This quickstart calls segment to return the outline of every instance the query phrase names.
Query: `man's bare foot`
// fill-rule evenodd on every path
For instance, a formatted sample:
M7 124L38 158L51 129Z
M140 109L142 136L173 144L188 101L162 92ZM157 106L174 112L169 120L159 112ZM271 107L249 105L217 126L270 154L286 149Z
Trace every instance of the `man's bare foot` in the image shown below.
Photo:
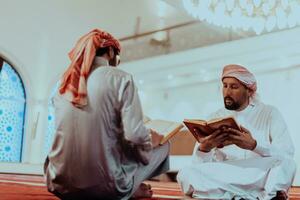
M132 199L147 198L151 198L153 194L153 191L151 189L151 185L149 184L141 183L139 187L135 192L132 197Z

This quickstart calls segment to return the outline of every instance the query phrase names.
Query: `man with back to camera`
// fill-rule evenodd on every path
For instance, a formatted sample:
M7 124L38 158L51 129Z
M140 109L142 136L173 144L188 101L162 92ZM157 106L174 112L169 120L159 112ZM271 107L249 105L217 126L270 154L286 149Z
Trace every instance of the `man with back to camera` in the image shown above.
M247 69L241 65L232 64L224 67L222 75L223 93L224 103L225 107L212 114L210 118L216 118L229 116L233 116L237 122L241 125L241 131L230 128L225 128L221 130L217 130L209 136L203 137L201 143L197 143L194 149L192 165L181 170L178 174L177 179L184 193L200 199L252 199L266 200L273 199L287 199L287 193L293 181L296 169L296 165L293 159L294 151L294 147L285 122L281 114L275 107L263 104L256 96L257 84L254 75ZM217 148L223 146L223 148Z
M159 146L162 136L152 130L146 128L143 124L143 117L142 110L136 87L131 75L115 67L119 64L119 56L121 48L119 42L107 32L96 29L80 38L73 50L69 54L71 64L63 76L59 90L53 99L55 109L56 131L54 141L45 163L44 168L48 190L62 199L115 199L122 199L152 197L152 191L150 185L146 185L143 181L168 170L168 163L169 143Z

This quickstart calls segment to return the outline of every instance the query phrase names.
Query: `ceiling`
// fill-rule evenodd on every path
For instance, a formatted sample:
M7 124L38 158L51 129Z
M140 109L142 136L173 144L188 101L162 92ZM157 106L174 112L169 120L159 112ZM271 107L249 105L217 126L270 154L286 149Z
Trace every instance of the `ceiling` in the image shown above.
M3 28L0 34L2 39L1 49L7 49L22 60L25 65L35 69L45 70L40 66L55 66L56 72L60 74L62 66L66 66L68 61L65 57L66 53L73 47L74 43L77 39L88 31L95 28L100 28L106 30L121 40L123 48L121 57L123 62L138 60L181 52L188 50L206 47L256 36L253 32L246 32L229 29L225 29L211 25L205 22L201 22L188 15L183 9L181 0L89 0L85 1L79 0L29 0L25 1L13 0L8 1L0 0L1 6L1 10L0 27ZM161 40L157 40L154 33L160 30L164 30L168 35ZM27 47L30 47L31 52L28 52Z
M122 56L124 61L131 61L151 57L173 53L190 49L198 48L235 40L258 36L252 31L244 31L240 29L234 30L230 28L222 28L208 23L204 21L200 21L187 14L183 7L182 0L141 0L126 2L129 4L136 2L137 8L134 12L128 10L126 13L130 13L132 19L128 18L130 22L131 26L127 26L128 31L128 35L120 37L123 46L125 47ZM164 30L168 36L163 39L157 41L155 36L153 33L162 30ZM281 31L277 29L269 33ZM265 31L261 35L270 34Z
M1 4L1 16L11 16L17 13L22 17L17 20L12 20L8 17L4 19L0 19L0 26L13 28L6 33L15 32L14 27L18 27L23 37L49 38L49 41L56 41L62 38L70 38L72 45L77 38L93 28L100 28L108 31L121 40L124 51L122 56L124 61L131 61L191 49L243 38L255 36L254 32L248 32L225 29L196 20L184 11L181 0L89 0L85 1L79 0L46 0L42 1L38 0L32 0L24 1L12 0L8 1L0 0ZM160 30L165 30L169 36L160 41L155 39L154 33Z
M127 16L128 22L125 23L131 26L126 26L127 34L119 37L124 47L123 55L122 56L124 61L129 61L167 54L176 52L210 45L238 39L256 35L252 32L234 31L230 29L223 29L195 19L191 16L187 14L183 8L181 0L142 0L138 1L134 0L129 2L126 6L131 7L129 4L135 4L137 8L134 12L128 10L124 12L130 14ZM161 30L165 30L169 36L160 41L155 39L155 33Z
M179 85L182 79L195 83L215 76L215 74L224 63L245 63L257 68L281 64L290 67L295 65L300 57L298 37L300 33L300 28L288 31L293 32L283 37L285 31L263 35L258 37L252 32L235 31L230 29L225 29L195 20L182 9L181 0L66 0L29 0L25 1L13 0L8 1L0 0L1 6L0 18L1 36L0 52L8 61L13 60L15 65L20 67L23 76L28 78L33 70L38 76L37 82L45 82L50 85L58 80L54 77L59 77L69 63L66 55L80 36L95 28L100 28L106 30L121 40L123 48L121 57L124 68L135 75L144 85L159 88L166 82L164 87L171 87ZM154 33L159 30L165 30L169 36L162 40L156 40ZM273 38L282 44L274 46ZM43 91L43 85L36 84L36 87L40 87L39 91ZM48 69L52 69L52 75L48 76ZM27 80L35 83L36 77ZM250 50L246 53L240 53L246 49ZM266 51L266 45L268 45L268 55ZM177 85L173 84L176 79Z

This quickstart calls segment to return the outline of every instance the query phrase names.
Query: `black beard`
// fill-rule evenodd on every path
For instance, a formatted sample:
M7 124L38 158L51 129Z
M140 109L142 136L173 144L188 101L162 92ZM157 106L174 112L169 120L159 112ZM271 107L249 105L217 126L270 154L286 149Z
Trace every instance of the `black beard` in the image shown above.
M231 97L225 97L224 100L224 104L226 109L231 110L238 110L240 108L240 104L239 104L232 99ZM228 105L226 103L226 99L230 99L232 102L232 104Z

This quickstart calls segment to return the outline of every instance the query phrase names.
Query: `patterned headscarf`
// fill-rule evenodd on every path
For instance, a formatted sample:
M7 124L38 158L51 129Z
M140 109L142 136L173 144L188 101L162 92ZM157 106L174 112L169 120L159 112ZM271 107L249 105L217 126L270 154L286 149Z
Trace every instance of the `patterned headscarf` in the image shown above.
M227 65L223 68L222 79L222 80L227 77L232 77L237 79L238 80L249 89L253 91L253 93L255 93L257 89L257 84L256 80L254 76L249 70L244 67L240 65L234 64L229 64L231 65Z
M92 64L94 60L96 53L97 49L111 46L120 54L121 48L119 41L113 37L113 36L106 32L98 29L95 29L80 38L73 49L69 52L69 56L71 63L66 71L63 76L59 91L66 99L73 103L74 106L79 107L84 107L87 103L87 88L86 84L87 82L87 78L90 72Z

